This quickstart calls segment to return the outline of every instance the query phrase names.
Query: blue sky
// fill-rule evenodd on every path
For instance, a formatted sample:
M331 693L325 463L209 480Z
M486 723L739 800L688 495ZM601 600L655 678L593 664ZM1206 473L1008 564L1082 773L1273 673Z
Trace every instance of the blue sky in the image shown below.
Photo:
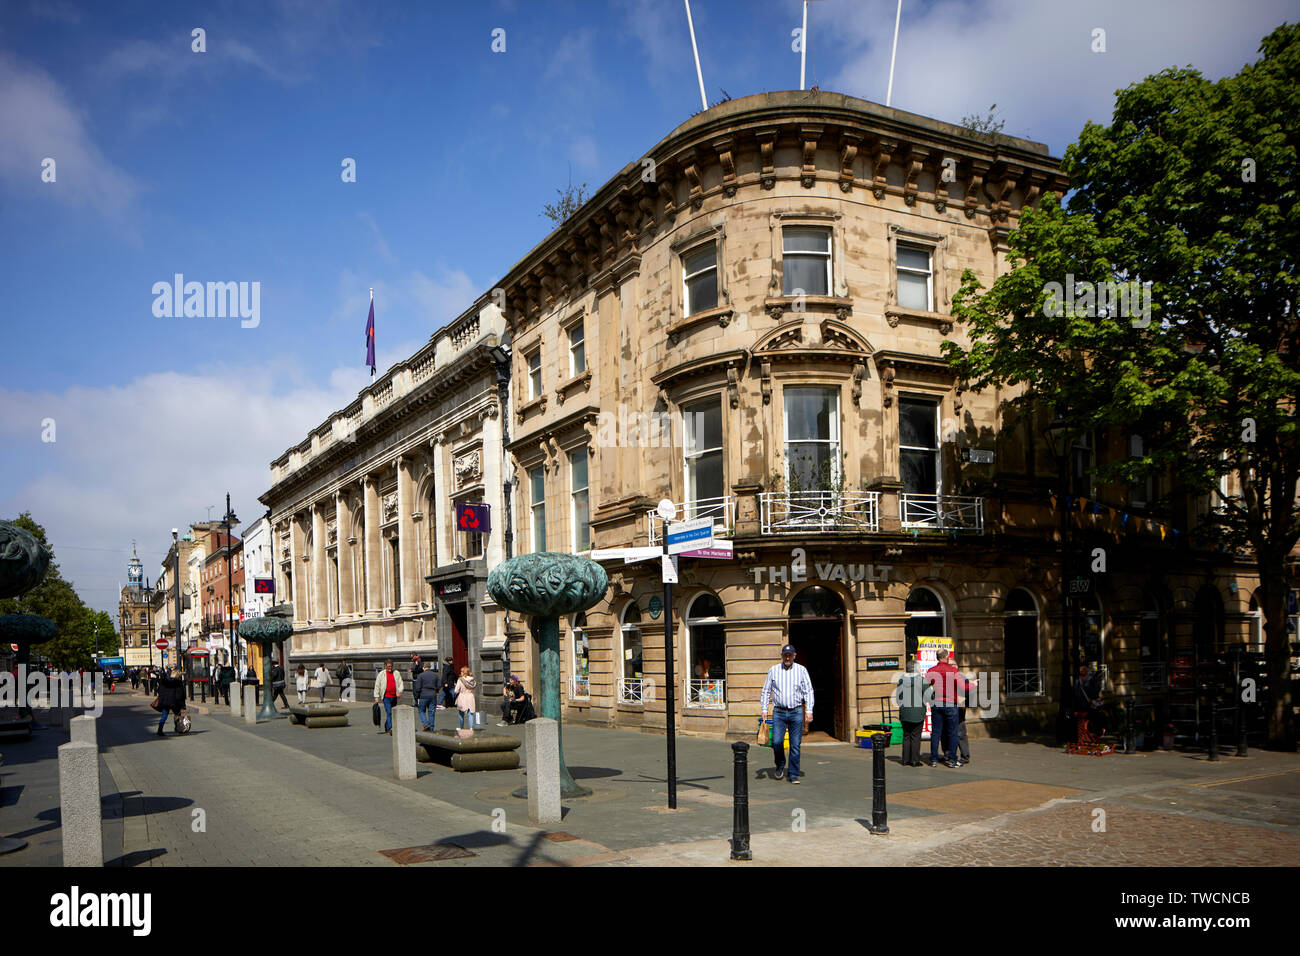
M0 8L0 267L7 366L0 393L0 517L28 510L50 531L60 565L90 604L113 610L133 537L152 578L174 527L203 518L229 489L242 519L261 513L255 497L269 486L268 462L365 385L363 332L368 287L375 287L380 367L407 356L497 280L549 231L540 210L569 179L595 189L701 107L680 0L356 3L339 0L270 0L254 3L76 3L69 0L11 0ZM1058 157L1086 120L1108 119L1114 90L1169 65L1192 65L1215 78L1256 59L1259 40L1294 10L1285 0L1231 6L1207 0L1043 2L1036 0L904 0L893 106L953 122L997 103L1008 132L1047 143ZM692 7L708 100L798 87L800 60L791 43L802 13L798 0L694 0ZM818 0L810 4L809 84L884 102L895 0ZM177 273L198 281L260 282L260 326L242 329L238 319L155 318L152 287ZM1106 53L1091 52L1093 28L1106 29ZM356 160L357 182L339 177L344 157ZM41 182L41 163L56 160L56 182ZM206 53L192 52L193 29L205 30ZM56 441L42 441L42 421L53 418ZM497 28L505 30L505 53L490 50Z

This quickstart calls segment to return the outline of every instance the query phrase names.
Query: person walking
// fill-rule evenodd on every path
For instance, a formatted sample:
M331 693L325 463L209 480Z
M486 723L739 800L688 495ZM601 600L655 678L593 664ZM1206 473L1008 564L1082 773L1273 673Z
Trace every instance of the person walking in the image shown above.
M307 701L307 694L309 682L304 665L299 664L296 673L296 683L297 701L300 706L305 705Z
M227 661L220 669L218 677L218 686L223 699L226 705L229 705L230 699L230 688L236 679L236 669Z
M184 682L181 678L179 668L174 668L169 675L159 679L158 701L160 710L160 716L157 732L157 736L165 736L165 723L169 714L178 715L185 711L186 696Z
M432 731L435 720L437 704L442 688L441 676L438 670L432 666L421 670L413 683L413 691L416 697L418 710L424 731Z
M286 673L282 664L274 661L271 674L272 684L272 707L277 698L283 701L286 708L290 706L284 693L287 685Z
M460 668L460 676L455 685L455 705L458 711L458 728L473 730L475 706L475 679L471 675L470 668L466 665Z
M345 661L339 665L336 671L336 676L338 679L340 687L340 693L339 700L343 701L348 694L349 684L349 680L352 676L352 667ZM355 700L355 695L353 695L349 700Z
M314 681L316 686L319 690L320 702L324 704L326 697L326 692L331 680L330 674L322 661L318 666L313 675Z
M785 775L793 785L800 782L800 759L802 735L813 719L814 695L809 673L803 665L795 663L796 651L793 645L787 644L781 650L781 663L771 666L762 689L760 703L763 720L767 719L769 702L773 703L772 712L772 747L776 765L775 776L779 781ZM787 730L790 738L789 770L787 776L784 738Z
M453 695L456 678L456 672L452 661L448 660L443 663L442 673L443 691L444 695L443 706L450 707L454 705L454 700Z
M907 662L907 672L900 677L895 699L898 709L898 713L903 732L901 765L906 766L921 767L920 748L925 715L925 699L926 685L922 675L916 673L916 661L910 658Z
M411 654L411 669L412 691L415 705L418 707L418 693L415 689L414 682L423 671L425 667L419 654Z
M403 683L401 675L394 670L393 663L390 659L385 661L385 670L377 673L374 691L374 698L377 702L382 699L386 714L384 733L391 735L392 721L392 707L403 691Z
M957 734L958 704L969 683L948 660L949 654L945 648L937 652L938 663L929 669L925 675L926 681L934 690L934 702L931 709L932 718L930 767L937 766L940 734L943 736L945 756L948 767L955 769L962 765L957 758Z
M966 723L966 713L970 698L976 688L976 683L965 678L965 675L961 675L967 682L965 688L958 696L957 721L956 739L959 762L963 765L970 764L970 753ZM949 662L960 671L955 659L955 655L950 654Z

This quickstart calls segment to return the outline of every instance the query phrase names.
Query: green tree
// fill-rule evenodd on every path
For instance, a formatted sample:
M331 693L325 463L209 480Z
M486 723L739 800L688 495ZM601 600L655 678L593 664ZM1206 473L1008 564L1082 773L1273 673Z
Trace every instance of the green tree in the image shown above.
M53 667L73 669L92 666L97 633L100 650L110 654L121 645L108 613L94 611L84 604L71 584L64 579L52 555L47 574L41 584L25 594L15 598L0 600L0 613L21 613L38 615L52 619L58 628L58 636L36 647L35 653L49 660ZM12 522L33 534L51 553L44 528L32 519L30 513L24 512Z
M558 199L555 203L548 203L544 205L542 214L548 218L557 226L561 225L577 211L584 203L588 197L586 183L576 186L571 181L565 190L557 189Z
M1297 492L1300 458L1296 413L1300 403L1300 326L1296 311L1300 214L1296 189L1300 140L1300 27L1288 23L1261 41L1261 58L1236 75L1211 83L1193 69L1169 69L1118 92L1111 125L1087 124L1064 158L1075 191L1065 207L1049 194L1038 210L1027 210L1010 242L1010 269L985 290L968 270L954 301L954 312L970 329L970 349L944 343L952 367L974 387L1023 385L1017 404L1061 409L1074 430L1110 425L1142 436L1144 455L1103 468L1102 478L1133 480L1153 474L1171 473L1191 495L1213 495L1222 515L1207 531L1229 548L1251 548L1260 578L1270 684L1269 745L1295 749L1285 612L1287 559L1300 538ZM1064 301L1063 287L1085 281L1150 284L1150 314L1135 302ZM1225 500L1218 490L1221 475L1234 475L1240 492Z

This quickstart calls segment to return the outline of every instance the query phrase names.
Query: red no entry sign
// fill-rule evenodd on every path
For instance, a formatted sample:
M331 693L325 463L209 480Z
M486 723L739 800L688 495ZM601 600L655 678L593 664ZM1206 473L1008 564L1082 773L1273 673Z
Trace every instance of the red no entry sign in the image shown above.
M154 642L154 646L160 650L166 650L169 646L169 641L165 638L160 637Z

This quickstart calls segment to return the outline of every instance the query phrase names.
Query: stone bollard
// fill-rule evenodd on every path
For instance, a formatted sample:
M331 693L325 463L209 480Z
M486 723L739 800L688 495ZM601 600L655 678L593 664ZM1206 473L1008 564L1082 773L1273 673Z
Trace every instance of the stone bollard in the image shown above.
M734 860L748 861L752 860L750 845L747 756L749 744L743 741L731 743L734 757L733 818L733 831L730 858Z
M86 743L98 748L97 733L97 719L89 714L72 718L70 729L71 743Z
M890 736L882 733L872 735L873 767L873 796L872 823L868 830L874 834L885 835L889 833L887 817L885 774L885 750Z
M229 699L229 705L230 713L233 718L240 718L242 715L242 709L243 697L241 684L232 684L230 688Z
M63 866L100 867L104 865L98 748L88 743L72 742L58 747L58 757Z
M76 708L69 706L60 707L60 719L62 730L66 733L71 734L71 723L76 713Z
M393 707L393 719L392 734L394 774L398 780L412 780L417 778L415 746L415 708L405 703Z
M252 684L247 684L242 687L243 697L242 709L245 722L249 724L257 724L257 706L256 702L257 686Z
M527 786L530 821L534 823L559 823L562 819L560 800L561 795L559 735L557 721L547 718L537 718L525 724L525 748L528 782Z

